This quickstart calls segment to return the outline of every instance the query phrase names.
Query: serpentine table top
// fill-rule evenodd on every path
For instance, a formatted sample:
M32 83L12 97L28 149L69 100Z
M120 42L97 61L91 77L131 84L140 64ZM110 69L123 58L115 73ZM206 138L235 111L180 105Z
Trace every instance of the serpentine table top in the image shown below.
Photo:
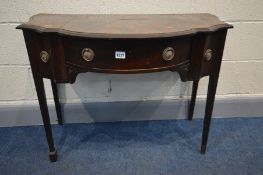
M55 32L60 34L85 37L106 38L142 38L165 37L179 36L193 34L200 32L211 32L219 29L232 27L230 25L221 21L214 15L204 13L202 14L154 14L132 15L82 15L74 14L70 15L54 14L39 14L32 16L28 22L21 25L17 28L24 29L33 29L41 33L44 32Z

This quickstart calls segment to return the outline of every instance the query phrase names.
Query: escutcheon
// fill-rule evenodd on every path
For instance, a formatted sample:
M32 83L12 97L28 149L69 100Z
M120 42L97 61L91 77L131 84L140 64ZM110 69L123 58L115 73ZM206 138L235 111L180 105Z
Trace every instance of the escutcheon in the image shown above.
M174 58L175 54L175 52L173 48L171 47L166 47L168 48L164 49L162 56L163 56L163 60L168 61L172 60Z
M95 55L93 50L89 48L84 48L82 51L82 58L86 61L92 61L93 60Z
M204 54L204 57L206 61L210 61L212 58L212 54L213 56L212 51L211 49L207 49Z
M40 57L43 62L46 63L49 61L49 56L48 52L44 51L41 51L40 53Z

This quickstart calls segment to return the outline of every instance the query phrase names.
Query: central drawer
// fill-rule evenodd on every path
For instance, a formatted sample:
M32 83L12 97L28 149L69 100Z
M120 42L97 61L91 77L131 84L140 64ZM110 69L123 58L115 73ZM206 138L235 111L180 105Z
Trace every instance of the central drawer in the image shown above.
M99 39L71 37L63 38L64 55L68 66L75 66L86 70L100 72L114 72L118 73L140 72L168 70L189 63L190 55L191 41L190 37L179 38L143 39Z

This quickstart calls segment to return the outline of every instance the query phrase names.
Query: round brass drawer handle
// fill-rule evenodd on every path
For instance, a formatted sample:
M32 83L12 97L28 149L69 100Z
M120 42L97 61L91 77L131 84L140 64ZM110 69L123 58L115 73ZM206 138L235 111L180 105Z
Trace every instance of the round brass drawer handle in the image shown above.
M82 58L86 61L92 61L93 60L95 55L93 50L89 48L84 48L82 51Z
M204 54L204 57L206 61L210 61L212 58L213 54L211 49L207 49Z
M168 61L172 60L174 58L175 54L175 52L173 48L171 47L166 47L168 48L164 49L162 56L163 56L163 60Z
M41 51L40 53L40 57L43 62L46 63L49 61L49 56L48 52L44 51Z

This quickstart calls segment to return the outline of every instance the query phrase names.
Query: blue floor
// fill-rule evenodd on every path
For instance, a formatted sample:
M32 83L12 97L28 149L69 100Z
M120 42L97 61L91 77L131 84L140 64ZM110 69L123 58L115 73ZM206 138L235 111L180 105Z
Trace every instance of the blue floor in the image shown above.
M263 175L263 117L261 118L247 118L213 119L212 122L207 152L204 156L199 153L201 138L202 124L203 120L197 119L190 122L186 120L164 121L136 122L103 123L95 124L68 124L61 126L57 125L53 126L54 139L59 156L57 163L49 163L48 154L43 126L0 128L0 174L3 175L41 175L76 175L168 175L200 175L204 175L208 174L215 175Z

